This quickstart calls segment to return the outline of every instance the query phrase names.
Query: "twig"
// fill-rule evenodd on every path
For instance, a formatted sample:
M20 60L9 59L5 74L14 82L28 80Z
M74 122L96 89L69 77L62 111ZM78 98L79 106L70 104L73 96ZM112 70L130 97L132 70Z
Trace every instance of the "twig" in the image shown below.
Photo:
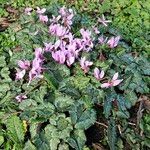
M120 135L122 134L121 127L120 125L117 125Z
M143 113L144 109L142 109L143 105L143 101L140 101L140 105L137 113L137 127L139 127L140 121L143 115Z
M98 124L105 127L106 128L108 128L108 126L103 123L97 122L96 120L96 124Z
M131 122L128 122L129 126L130 125L136 126L136 124Z

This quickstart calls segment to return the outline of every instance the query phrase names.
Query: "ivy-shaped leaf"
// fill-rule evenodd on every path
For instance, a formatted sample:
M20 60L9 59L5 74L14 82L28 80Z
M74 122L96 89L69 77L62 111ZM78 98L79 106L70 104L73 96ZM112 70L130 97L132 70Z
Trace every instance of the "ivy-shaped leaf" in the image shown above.
M74 102L72 98L66 95L67 96L59 95L57 96L56 97L56 98L54 102L54 104L56 107L58 111L66 111L72 106Z
M23 126L23 124L19 118L20 117L18 117L14 115L12 116L9 118L8 118L6 126L7 128L7 133L9 137L14 143L19 144L20 144L20 148L23 143L25 134Z
M76 105L72 106L69 112L71 117L72 123L75 124L75 128L80 129L86 130L88 128L95 123L96 119L96 113L93 109L89 108L86 109L83 104L78 103L78 105L76 102Z
M129 118L129 111L128 113L127 108L130 108L131 106L128 100L127 100L121 95L117 95L117 102L119 110L118 112L117 110L117 115L120 117L125 118Z
M112 103L116 98L117 97L116 93L112 93L114 92L107 94L106 99L104 101L104 114L107 119L109 116L110 116L112 108Z
M73 134L72 135L68 140L69 145L76 150L83 150L84 144L85 146L86 138L85 134L83 130L74 130Z
M81 93L80 95L78 88L75 87L74 83L71 78L68 78L59 83L59 91L64 93L74 98L75 99L79 99L81 97Z

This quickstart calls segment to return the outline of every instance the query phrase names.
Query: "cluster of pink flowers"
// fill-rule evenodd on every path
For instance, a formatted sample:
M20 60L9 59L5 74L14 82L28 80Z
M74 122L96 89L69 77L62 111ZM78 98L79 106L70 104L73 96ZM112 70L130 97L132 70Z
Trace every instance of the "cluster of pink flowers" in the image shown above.
M83 46L83 50L87 51L87 52L91 50L92 50L93 46L93 42L91 36L91 32L89 30L81 29L80 28L80 32L82 36L82 40L81 41Z
M45 43L45 50L51 52L52 56L54 59L56 61L61 64L65 64L66 63L69 67L74 63L77 58L78 60L79 52L82 51L88 51L92 50L93 46L92 38L91 37L91 33L89 30L81 29L80 32L82 36L82 38L75 38L73 34L71 32L72 19L74 15L72 9L67 10L65 7L62 7L59 11L59 16L55 17L54 15L52 19L51 18L51 23L49 27L49 33L53 36L55 36L59 38L54 44L50 43Z
M32 62L32 67L29 73L29 83L30 83L32 79L37 78L42 78L42 75L41 74L43 70L43 67L42 67L44 59L43 54L43 49L41 48L36 48L35 51L35 57L33 61Z
M106 44L111 48L115 48L117 46L120 39L120 36L115 37L111 37L109 40L107 37L105 38L102 36L98 38L99 43L102 44ZM102 18L98 18L98 22L102 24L107 27L108 25L106 24L112 22L110 20L106 20L104 15L102 15ZM94 31L98 34L99 34L96 28L94 28Z
M36 12L37 13L40 21L44 23L47 23L48 21L48 16L43 14L46 12L46 8L40 9L38 6ZM25 8L25 14L30 15L31 15L31 13L33 9L29 7Z
M72 25L72 18L74 17L73 10L71 9L66 9L66 7L62 7L61 9L60 7L59 13L62 19L62 23L66 26L70 28L70 25Z
M107 88L119 85L123 80L124 79L118 79L118 73L115 73L112 79L106 82L101 84L101 88ZM94 77L98 80L100 81L103 80L105 74L103 70L100 71L98 68L95 68L94 71Z
M42 65L44 60L43 53L43 49L41 48L36 48L35 51L35 57L33 61L32 62L31 64L30 61L26 60L22 60L18 61L18 63L19 69L17 69L16 78L16 80L20 80L23 79L23 78L28 70L29 76L29 83L30 83L32 79L37 77L41 77L42 69L43 71Z
M37 11L36 11L38 15L40 21L44 23L47 23L48 21L48 16L44 15L45 11L46 13L46 8L41 9L38 7L37 6Z
M29 79L29 85L31 81L35 78L42 78L43 76L41 75L43 70L43 67L42 67L44 59L43 54L43 49L41 48L36 48L35 51L35 57L32 62L32 64L30 61L26 60L22 60L18 61L18 63L19 69L17 69L16 78L16 80L20 80L24 78L22 77L24 77L26 73L28 73ZM20 102L28 97L24 94L19 94L21 95L16 96L16 100L19 102Z
M108 41L107 39L109 39L107 37L105 38L102 36L98 38L98 40L101 45L106 44L111 48L115 48L117 46L120 39L120 36L114 37L115 36L111 37Z
M56 37L57 40L53 43L49 42L45 42L44 44L44 48L36 48L35 51L35 57L34 59L31 63L27 60L20 60L18 63L19 69L17 69L16 78L16 80L19 80L23 78L27 72L28 71L29 80L29 84L34 78L41 78L42 76L43 68L42 66L44 61L43 52L47 52L51 53L53 59L57 62L61 64L66 64L69 68L77 59L78 61L79 59L81 68L84 72L84 73L88 73L93 63L84 57L80 58L80 53L83 51L88 52L92 50L94 46L93 41L94 43L94 38L93 40L92 36L94 33L98 35L100 33L97 27L95 26L92 27L94 32L93 33L90 31L84 28L80 29L80 32L81 38L76 38L74 34L71 31L72 20L74 16L74 13L72 9L69 9L69 10L64 7L60 8L58 16L52 16L52 20L47 18L49 17L43 14L47 11L46 10L45 8L39 9L41 8L37 7L36 12L39 18L39 20L43 23L47 23L48 21L49 20L51 24L49 26L49 31L48 31L50 35ZM115 37L111 37L110 39L101 36L98 38L99 44L107 44L110 48L114 48L117 46L120 39L120 36ZM101 83L101 88L107 88L118 85L122 82L122 79L118 80L118 73L115 73L115 74L111 80L105 83ZM105 74L103 70L98 70L100 69L96 68L94 70L94 77L99 81L103 80ZM107 27L107 23L112 22L110 21L105 19L105 18L103 14L102 18L97 19L99 20L97 21ZM26 95L19 94L16 98L19 102L27 98ZM26 7L25 12L27 15L31 15L32 8L27 8Z

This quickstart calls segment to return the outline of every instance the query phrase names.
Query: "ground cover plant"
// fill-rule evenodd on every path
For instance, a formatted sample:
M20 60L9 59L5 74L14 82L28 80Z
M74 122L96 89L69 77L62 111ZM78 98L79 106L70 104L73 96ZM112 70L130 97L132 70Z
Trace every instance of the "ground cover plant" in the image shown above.
M80 13L75 9L67 8L67 7L54 4L46 7L26 7L16 21L1 35L0 63L0 80L1 84L0 89L0 126L1 130L0 135L0 145L2 149L27 149L61 150L74 149L78 150L99 149L144 149L150 148L150 118L149 114L150 106L149 100L150 70L150 64L148 59L141 53L135 53L134 49L129 42L124 39L122 34L118 32L111 25L113 20L107 20L106 16L102 15L96 18L85 13Z

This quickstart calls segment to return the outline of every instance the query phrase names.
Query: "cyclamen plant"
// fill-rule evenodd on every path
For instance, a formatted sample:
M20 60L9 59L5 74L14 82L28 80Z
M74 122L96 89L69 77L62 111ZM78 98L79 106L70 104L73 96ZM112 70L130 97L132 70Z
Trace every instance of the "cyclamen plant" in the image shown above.
M139 127L134 125L136 121L134 117L142 114L136 109L139 112L133 112L134 107L139 108L145 114L144 108L146 100L142 100L149 91L149 62L143 57L133 54L132 48L124 38L121 42L121 37L116 29L109 25L111 21L106 19L103 14L101 18L91 16L83 13L76 14L74 10L63 7L59 9L59 5L51 5L46 8L26 8L14 26L12 25L7 32L10 34L5 41L12 40L12 35L17 39L11 43L16 42L15 46L11 46L7 47L4 55L0 57L1 62L0 69L1 88L0 91L0 102L1 106L0 125L2 129L2 133L0 133L0 138L3 144L0 143L1 149L39 149L51 150L64 149L87 150L96 148L97 143L105 147L109 146L111 150L122 149L124 143L134 146L129 149L140 147L144 150L147 143L143 143L147 136L144 132L144 126L140 129L140 123L138 123ZM137 145L132 139L138 138ZM139 133L133 132L138 130Z
M71 149L80 150L98 149L101 147L110 147L111 150L122 149L126 148L126 144L129 149L146 149L149 145L149 137L147 133L149 133L149 117L144 121L144 117L149 109L148 104L150 65L147 59L133 49L132 45L124 38L122 41L118 30L109 25L111 21L107 19L103 14L99 19L97 14L85 13L75 13L74 9L68 9L65 7L59 8L60 5L52 4L46 8L31 8L27 7L17 20L6 30L2 36L2 44L0 60L0 77L1 81L0 94L0 125L1 129L0 136L0 149L16 149L59 150L63 149L67 150Z
M46 24L47 24L48 21L50 23L49 28L49 34L59 39L54 43L48 43L44 42L45 47L41 48L36 48L35 51L35 57L33 61L31 63L32 64L29 72L29 83L35 78L41 78L44 70L43 66L42 66L44 62L44 55L43 57L44 52L50 52L54 60L60 64L65 64L69 67L71 67L75 62L76 64L78 60L80 63L81 67L84 72L84 73L88 73L90 69L90 68L93 64L94 63L84 57L80 58L81 57L81 53L85 51L85 52L89 53L93 50L94 42L95 39L92 38L92 35L90 30L82 28L80 30L81 38L75 37L71 30L72 20L74 16L73 10L69 8L69 10L64 7L60 8L58 16L52 16L52 19L49 19L48 16L44 15L45 11L46 13L46 8L40 9L38 6L36 12L39 17L39 21ZM19 67L23 70L17 69L16 79L19 80L23 78L30 66L30 63L28 60L21 61L21 59L18 63ZM99 44L105 44L109 46L107 47L114 48L117 46L120 39L120 36L114 37L112 37L108 40L102 36L98 37ZM117 80L118 74L119 73L116 73L113 78L112 80L102 84L100 88L106 88L119 85L122 81L123 80ZM104 71L102 69L100 73L99 68L95 68L94 73L94 75L97 80L101 80L102 79L104 75ZM112 22L109 20L105 20L105 18L103 14L101 19L100 17L97 21L103 24L101 25L107 26L107 22L108 23ZM26 7L25 12L27 15L31 15L32 8L27 8ZM99 34L98 28L95 25L93 28L96 34Z

